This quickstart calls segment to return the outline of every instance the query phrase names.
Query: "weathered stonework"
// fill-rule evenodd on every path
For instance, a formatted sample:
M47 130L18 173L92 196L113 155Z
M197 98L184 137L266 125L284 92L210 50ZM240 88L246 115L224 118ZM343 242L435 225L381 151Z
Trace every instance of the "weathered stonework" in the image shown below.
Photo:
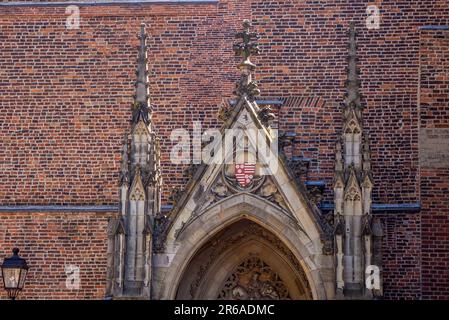
M139 36L140 41L136 76L137 74L135 101L132 112L131 140L125 139L123 148L120 178L120 218L110 220L108 236L108 263L107 290L106 295L117 299L140 298L151 298L152 283L153 253L154 248L160 250L163 245L164 224L160 227L161 204L160 199L161 195L160 158L160 150L159 143L153 130L152 119L152 111L148 89L147 52L145 26L142 24ZM132 145L128 157L128 144Z
M135 174L132 167L122 170L120 153L126 144L125 155L131 152L130 120L134 103L135 61L137 40L134 36L142 21L147 24L152 101L153 113L152 121L161 140L161 171L154 176L164 177L161 201L165 212L154 217L154 266L167 266L174 258L169 237L169 197L172 186L185 191L184 166L171 164L167 157L171 148L170 132L200 118L206 128L221 127L216 115L221 104L233 99L232 92L238 76L232 69L235 61L229 44L244 18L251 17L262 50L251 62L264 67L257 69L256 76L262 95L254 98L264 100L283 100L282 104L271 104L281 131L295 134L295 141L285 148L285 155L309 159L301 175L311 181L323 181L323 208L328 208L334 197L332 190L334 142L341 133L341 98L344 92L348 23L354 19L359 33L358 52L365 133L369 132L374 183L372 197L374 203L405 208L394 212L378 210L372 213L373 264L382 266L383 297L387 299L444 299L449 297L447 243L447 187L448 171L433 160L431 165L420 166L420 130L447 129L447 65L449 7L446 0L408 1L378 3L381 14L381 27L377 30L366 29L366 1L322 1L318 3L297 1L221 0L215 4L204 3L83 6L80 30L66 29L64 7L52 6L2 7L0 11L2 100L0 115L1 154L0 217L0 260L9 255L12 247L18 246L31 267L22 299L104 299L109 282L109 238L124 237L126 227L114 228L126 213L126 196ZM323 259L321 277L327 294L313 297L331 297L334 290L333 232L326 231L322 244ZM67 264L80 266L81 289L71 290L65 287ZM253 201L285 217L272 202L249 197ZM152 185L152 176L141 166L143 186ZM234 218L238 216L222 211L221 204L211 208L219 215ZM167 287L162 274L155 274L152 280L161 287ZM288 225L288 219L279 224L275 215L264 213L273 225ZM410 214L407 204L419 205L423 211ZM344 223L337 224L335 234L344 234ZM237 196L243 208L250 208L246 198ZM108 220L115 235L108 235ZM25 209L21 206L37 206L38 210ZM199 231L194 237L208 237ZM17 57L16 52L31 53ZM203 224L193 222L197 229ZM202 193L199 187L194 196Z
M343 132L336 145L334 188L334 224L336 228L335 237L337 262L335 269L336 274L337 294L338 298L370 298L381 293L380 287L373 290L365 287L365 269L372 265L372 259L373 245L371 225L371 212L373 181L371 173L370 151L367 137L368 133L364 130L362 113L363 109L359 90L360 82L358 76L356 42L356 32L353 22L350 28L349 37L348 76L346 98L343 104ZM375 267L380 268L381 264Z
M294 299L333 298L332 285L332 277L323 279L322 274L329 274L333 264L323 264L324 261L331 261L331 257L323 256L322 238L325 233L322 222L317 220L318 215L316 206L309 201L305 188L292 178L292 173L283 160L276 158L279 163L277 172L268 173L261 170L258 160L253 164L251 178L242 182L237 176L238 172L245 164L214 163L200 166L193 175L189 183L171 211L165 246L157 255L166 262L158 264L154 269L155 278L160 279L153 287L156 299L176 298L187 299L200 299L231 298L220 293L225 282L232 278L232 273L251 255L256 254L270 270L266 275L277 279L274 283L264 282L258 278L259 271L249 271L253 276L253 285L259 288L239 287L240 291L256 295L265 294L264 298L290 298ZM251 96L253 94L245 89L229 115L221 131L234 128L255 129L264 129L267 141L273 140L268 122L260 118L260 108ZM245 80L255 68L249 61L249 54L243 56L244 61L240 68L246 71L241 75ZM240 157L232 145L219 147L218 154L223 147L227 153L222 158ZM248 152L255 147L249 138L249 144L242 152L252 159ZM284 294L274 293L275 286L283 286ZM284 256L285 261L274 257L281 252ZM238 233L240 226L250 223L242 232ZM267 243L262 245L256 244L262 240ZM192 270L197 270L196 276L192 276ZM225 234L235 234L227 239ZM281 240L281 233L287 238ZM271 297L266 291L273 291ZM227 261L223 266L221 260ZM245 21L245 29L249 25ZM213 238L226 237L219 240Z

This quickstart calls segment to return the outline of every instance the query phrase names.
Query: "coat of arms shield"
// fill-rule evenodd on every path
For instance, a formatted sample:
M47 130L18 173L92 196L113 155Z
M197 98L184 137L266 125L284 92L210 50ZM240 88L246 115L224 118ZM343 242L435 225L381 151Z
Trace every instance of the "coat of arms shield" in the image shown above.
M239 186L245 187L249 185L252 181L253 180L256 166L256 164L245 163L241 163L239 164L235 164L235 175L237 182L241 185Z

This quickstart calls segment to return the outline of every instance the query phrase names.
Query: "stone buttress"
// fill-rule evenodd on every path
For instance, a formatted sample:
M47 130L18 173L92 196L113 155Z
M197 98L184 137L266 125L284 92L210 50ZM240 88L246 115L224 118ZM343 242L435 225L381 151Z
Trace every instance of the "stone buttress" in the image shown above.
M363 108L359 91L359 85L356 49L356 32L353 24L351 24L349 35L349 43L347 91L343 107L343 129L341 135L336 144L336 150L334 184L335 255L336 263L336 280L337 298L369 298L380 294L380 290L366 289L366 270L370 275L372 268L366 268L376 263L379 268L380 261L373 261L374 254L373 249L380 247L372 242L379 242L379 231L373 235L373 229L381 229L379 221L372 218L371 212L373 181L371 170L370 151L367 132L363 128Z
M138 56L137 79L135 83L135 92L132 116L132 125L130 133L126 135L123 144L120 177L120 204L118 217L110 220L109 227L107 290L107 295L116 298L151 298L153 233L155 218L160 214L161 200L160 149L158 140L152 126L152 108L150 104L147 62L147 52L145 27L142 23L139 37L140 41Z

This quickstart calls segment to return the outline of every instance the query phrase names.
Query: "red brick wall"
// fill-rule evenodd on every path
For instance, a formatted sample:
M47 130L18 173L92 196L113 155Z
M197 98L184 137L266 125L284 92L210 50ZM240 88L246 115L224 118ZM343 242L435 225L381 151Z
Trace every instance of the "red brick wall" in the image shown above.
M382 249L383 290L385 299L421 299L421 239L420 235L421 219L420 214L398 213L389 213L381 215L381 220L384 227L384 239Z
M105 295L106 280L107 252L107 219L112 214L98 213L62 213L58 212L36 213L0 213L0 261L12 255L11 248L16 247L21 249L20 255L26 259L30 268L25 287L20 297L28 299L103 299ZM74 265L80 267L80 290L66 288L67 275L64 268L70 265ZM0 292L0 299L6 298L3 288Z
M3 49L0 53L2 94L0 135L7 137L0 146L5 152L0 155L4 169L1 173L0 199L6 203L77 203L106 204L115 203L117 198L116 185L120 146L123 134L128 127L132 100L138 27L141 22L148 24L152 100L155 106L155 124L163 140L163 175L169 185L183 185L182 168L169 164L169 151L173 144L167 139L173 127L191 127L192 120L201 120L204 127L217 126L216 113L222 100L232 96L232 89L237 76L235 66L238 60L232 53L233 34L244 17L251 17L260 36L262 54L253 60L261 67L256 71L263 96L317 96L325 101L327 106L296 131L308 138L300 145L305 154L315 159L312 178L326 180L329 187L332 177L333 142L339 129L340 113L339 105L344 93L348 21L355 20L359 31L359 49L362 89L366 111L366 125L373 142L373 168L376 181L375 197L382 202L415 201L417 196L417 100L419 34L416 28L422 24L448 24L448 9L444 1L402 1L391 3L379 3L382 15L380 30L365 29L366 1L281 1L277 2L227 0L214 4L159 5L81 7L81 26L79 30L66 30L65 25L65 7L5 8L1 10L0 34ZM26 185L16 187L20 180L26 180ZM294 112L302 113L298 106Z
M449 299L449 168L435 168L423 167L420 172L421 180L422 222L422 269L423 299ZM449 129L449 31L421 30L420 63L420 109L421 119L420 124L422 129L437 128L444 128Z
M117 184L121 145L124 133L129 130L130 110L133 99L138 40L136 36L141 22L148 24L151 79L150 88L155 111L155 125L162 138L163 164L164 178L168 185L184 183L181 169L169 163L169 151L172 145L168 138L173 128L191 127L193 120L201 120L204 127L217 126L216 113L224 95L230 98L237 75L235 68L237 61L232 52L232 43L235 29L240 28L241 20L249 15L244 1L232 1L217 5L153 5L131 6L81 7L81 26L79 30L65 29L66 16L64 7L4 8L0 11L0 37L3 49L0 53L2 93L0 111L0 136L6 137L0 144L2 151L0 158L3 167L1 171L0 202L8 204L28 203L81 204L109 204L118 202ZM18 188L19 181L27 182Z
M326 199L330 200L335 138L341 127L341 111L339 106L344 94L348 22L354 20L359 31L359 60L366 127L370 135L375 185L374 201L385 203L418 202L420 193L439 191L443 197L444 177L420 172L424 190L420 191L418 163L418 134L419 114L417 106L420 42L419 26L430 24L449 24L449 6L446 0L377 2L382 15L380 30L366 30L365 25L367 1L223 0L216 4L110 6L81 7L81 29L68 31L65 27L66 16L64 7L0 8L0 182L0 204L118 204L117 184L122 137L129 129L139 25L142 21L148 24L150 81L155 126L162 139L164 191L164 202L171 186L182 186L185 182L181 167L169 163L169 152L173 144L168 139L172 128L191 128L193 120L201 120L204 128L217 126L216 113L223 99L231 98L234 83L238 76L235 66L238 62L232 51L235 30L239 29L242 18L252 18L261 39L261 55L252 59L260 66L256 71L263 97L316 97L322 102L318 106L286 105L280 109L280 128L297 131L300 139L298 151L313 159L310 178L327 181ZM383 246L390 250L385 261L385 295L390 298L420 297L421 293L416 257L421 255L420 216L396 215L384 216L388 235ZM422 198L424 208L433 208L428 220L423 212L423 233L448 214L447 206L429 196ZM8 215L12 224L21 228L21 235L9 241L28 241L37 225L28 217L28 224L24 224L25 214ZM106 222L100 223L91 214L77 220L81 227L92 224L92 233L106 233ZM424 265L431 265L442 253L426 246L425 234L422 245L428 256L423 261L423 272L434 273ZM422 283L430 289L434 280L443 278L443 270ZM63 224L71 219L69 214L51 214ZM87 290L86 297L100 297L100 291ZM86 282L96 283L97 274L87 274ZM50 226L37 235L44 237L54 229ZM12 243L0 242L0 248L10 250ZM42 243L41 251L45 252L50 244ZM90 242L87 235L77 240ZM410 279L404 275L408 270L412 275ZM435 120L445 116L435 113Z

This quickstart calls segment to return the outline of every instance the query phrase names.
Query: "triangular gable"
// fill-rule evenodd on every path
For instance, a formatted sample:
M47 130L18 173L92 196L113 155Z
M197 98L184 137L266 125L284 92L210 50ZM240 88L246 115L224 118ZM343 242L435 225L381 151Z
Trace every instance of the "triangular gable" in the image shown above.
M258 44L254 42L255 34L250 32L251 23L246 19L243 24L244 30L235 35L241 41L233 46L234 52L242 58L242 62L238 65L241 75L234 92L238 98L237 105L218 114L225 122L219 133L224 142L220 141L218 134L214 136L214 142L205 147L215 151L212 159L199 167L170 214L167 241L173 246L179 234L192 219L196 219L203 212L209 216L214 216L214 208L218 209L208 197L213 197L240 210L239 204L252 209L256 203L262 205L267 216L274 213L290 215L294 224L304 231L309 240L316 241L322 237L325 227L321 221L319 211L308 199L307 192L287 165L282 155L278 153L277 132L269 127L269 122L275 117L267 107L259 108L254 98L261 93L253 77L253 72L257 66L250 61L250 56L259 52ZM251 161L255 151L257 151L257 161ZM228 158L239 160L228 162ZM235 129L245 129L245 134L241 131ZM243 140L244 148L239 147ZM226 218L221 223L227 223ZM235 130L230 134L229 129Z
M343 132L346 133L351 133L358 134L362 132L361 121L360 122L359 117L356 113L355 106L350 106L352 107L349 107L347 112L350 113L346 116L346 120L343 128Z
M137 135L149 135L150 133L148 127L143 120L139 120L137 124L133 127L132 134Z
M361 191L358 179L355 171L354 166L350 166L349 169L349 174L345 189L345 200L347 199L356 200L360 200L361 198Z
M322 230L320 222L318 209L308 201L305 189L298 181L287 165L280 153L276 159L279 172L265 176L263 183L254 190L239 190L228 183L225 178L225 169L228 164L224 163L208 164L201 164L184 190L183 194L171 212L170 216L171 224L169 233L176 233L185 228L191 219L212 207L214 203L237 193L250 193L265 199L282 210L285 214L290 216L301 229L306 230L313 224L315 229ZM276 138L273 130L264 126L258 117L260 109L255 101L249 101L245 96L240 99L220 131L222 134L228 129L242 128L249 129L260 129L260 136L272 143ZM249 144L255 147L256 142L251 135L248 139ZM233 149L225 147L225 159ZM270 173L271 167L265 166L265 173ZM218 150L222 151L223 142ZM315 238L317 235L308 235Z
M136 167L136 171L129 193L130 191L129 199L131 200L138 201L145 200L145 189L142 180L141 175L141 171L139 166Z

